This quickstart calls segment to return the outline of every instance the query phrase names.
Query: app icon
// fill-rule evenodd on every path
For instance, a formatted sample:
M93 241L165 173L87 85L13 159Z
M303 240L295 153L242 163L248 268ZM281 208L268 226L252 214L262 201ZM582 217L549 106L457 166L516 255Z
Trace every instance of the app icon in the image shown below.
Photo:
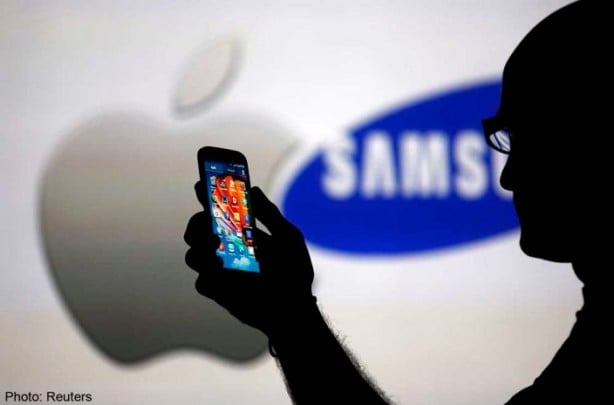
M245 206L247 206L248 202L247 204L247 199L245 198L242 199L242 204Z
M233 217L236 222L240 221L240 214L236 212L233 215Z
M235 205L235 207L238 203L237 198L233 196L231 199L232 203L232 205Z
M235 249L234 244L230 243L228 243L228 249L229 253L234 253L235 251Z
M221 252L223 252L225 249L224 243L222 242L221 241L218 249Z
M228 220L229 218L229 213L228 211L224 211L224 218Z
M252 230L250 229L245 229L245 233L246 239L251 239L252 237Z
M210 185L215 186L216 182L216 176L210 176Z
M216 229L216 233L218 234L222 234L222 228L219 226L217 226Z
M235 184L234 180L231 179L230 182L230 188L235 188Z
M244 216L245 222L249 223L250 219L249 214L245 214Z
M225 205L227 202L227 196L223 195L222 197L222 201Z
M248 253L253 256L255 255L254 247L250 246L248 246Z
M245 183L242 181L237 181L239 190L244 191L245 191Z
M240 238L242 237L242 233L239 229L236 233L236 235L239 239Z
M214 217L217 218L221 217L221 214L218 208L216 207L214 207L212 208Z
M226 186L226 181L224 180L223 179L220 183L220 188L224 189L228 188Z

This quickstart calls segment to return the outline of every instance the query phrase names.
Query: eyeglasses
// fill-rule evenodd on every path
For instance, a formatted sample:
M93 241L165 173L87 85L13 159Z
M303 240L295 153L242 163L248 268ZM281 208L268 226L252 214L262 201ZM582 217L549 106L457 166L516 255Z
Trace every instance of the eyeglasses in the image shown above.
M493 116L493 117L482 120L482 124L483 130L487 144L492 148L504 154L510 154L511 148L512 134L508 127L505 126L499 116Z

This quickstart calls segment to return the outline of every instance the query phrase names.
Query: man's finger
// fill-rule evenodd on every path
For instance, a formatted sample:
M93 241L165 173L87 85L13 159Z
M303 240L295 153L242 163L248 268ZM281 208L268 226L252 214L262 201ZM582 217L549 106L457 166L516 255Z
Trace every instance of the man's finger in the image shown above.
M260 229L255 228L255 237L254 239L256 247L255 254L258 261L260 265L261 273L266 273L267 267L263 264L269 261L272 254L274 254L275 248L273 237Z
M260 188L254 186L251 190L251 198L254 208L254 214L273 234L278 232L282 233L287 230L289 225L291 225L282 214L276 205L267 198Z
M204 266L204 262L198 249L191 248L187 250L184 260L186 264L192 269L198 272L202 270Z
M209 208L208 194L207 191L205 184L201 181L197 181L194 186L197 198L200 203L203 207L209 216L210 215Z
M216 236L208 241L206 245L202 246L194 246L189 249L188 250L185 255L185 261L188 266L198 272L208 271L213 269L214 270L222 267L221 259L216 254L216 250L219 245L219 238Z
M190 246L206 246L213 245L217 247L220 242L219 237L213 233L212 226L212 222L210 216L203 212L199 212L191 217L186 228L184 235L184 241Z
M272 236L268 234L262 230L258 228L254 228L254 237L255 245L259 248L263 248L265 249L272 244Z
M199 212L194 215L190 218L184 234L184 240L189 246L202 245L205 240L210 238L213 234L211 228L211 222L209 217L203 212Z

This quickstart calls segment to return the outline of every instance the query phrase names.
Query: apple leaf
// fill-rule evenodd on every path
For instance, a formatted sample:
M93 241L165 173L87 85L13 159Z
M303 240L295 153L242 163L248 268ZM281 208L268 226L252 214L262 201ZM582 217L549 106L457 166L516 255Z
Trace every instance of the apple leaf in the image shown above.
M176 94L174 106L176 112L182 114L192 114L200 112L220 98L228 87L237 72L241 57L241 49L238 39L231 37L227 37L213 41L194 57L183 72L178 90Z

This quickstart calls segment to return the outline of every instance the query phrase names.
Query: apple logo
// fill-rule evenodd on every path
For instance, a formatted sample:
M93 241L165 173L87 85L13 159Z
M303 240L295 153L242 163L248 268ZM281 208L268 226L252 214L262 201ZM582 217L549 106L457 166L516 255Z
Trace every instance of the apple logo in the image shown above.
M241 49L236 38L223 38L212 43L189 64L174 100L175 111L178 119L188 114L200 118L194 125L171 127L151 117L128 112L97 117L80 125L62 141L49 162L42 181L40 208L41 230L50 271L67 308L81 329L95 346L111 358L122 363L135 363L174 349L194 349L210 353L222 359L241 362L255 358L266 349L266 339L261 333L242 324L215 303L198 295L194 289L195 275L184 263L185 245L183 235L188 219L201 208L195 197L193 186L198 177L196 153L200 147L209 144L243 151L248 158L253 182L266 190L276 167L294 146L290 130L274 120L256 113L201 114L204 110L219 100L234 78L240 64Z

